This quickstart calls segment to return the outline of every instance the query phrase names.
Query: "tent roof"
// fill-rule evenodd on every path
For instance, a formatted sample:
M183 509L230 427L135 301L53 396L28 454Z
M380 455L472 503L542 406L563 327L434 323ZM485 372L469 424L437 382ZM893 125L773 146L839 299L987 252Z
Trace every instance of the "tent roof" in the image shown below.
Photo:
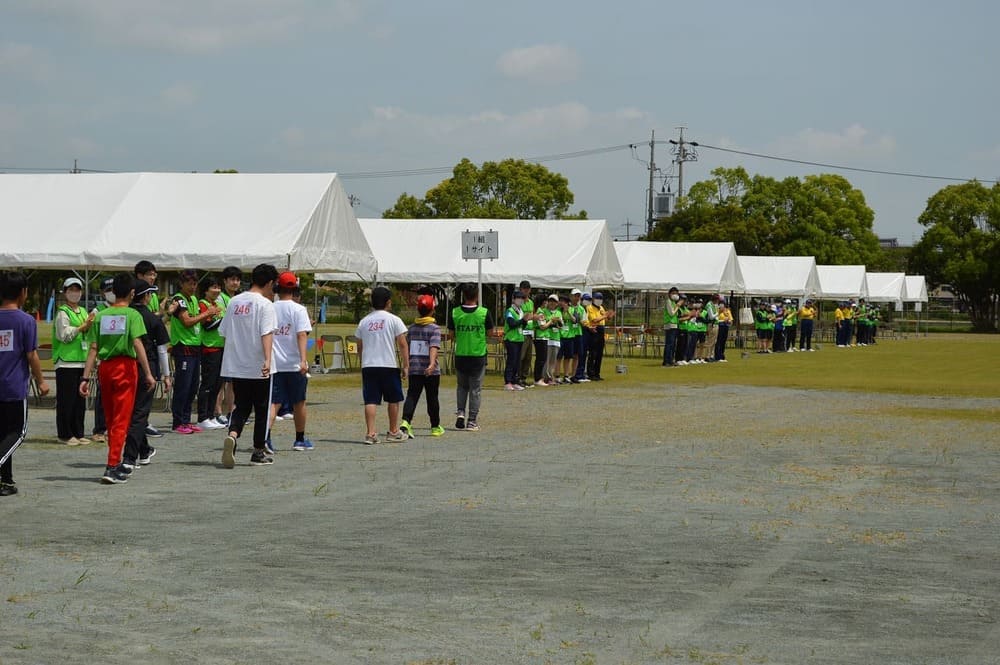
M866 274L866 279L868 287L868 293L867 300L874 302L901 302L903 299L904 277L904 273L874 273L870 272Z
M744 283L734 244L725 242L632 242L614 242L614 248L622 267L625 287L631 289L664 290L675 287L682 291L703 292L743 291Z
M867 293L866 274L866 267L862 265L817 265L817 271L820 287L818 293L819 298L839 300L850 298L866 297Z
M466 230L494 230L498 232L499 259L482 261L483 281L489 283L516 283L526 278L535 286L561 287L570 286L606 286L622 284L622 273L606 222L602 220L505 220L471 219L424 220L360 219L360 225L377 259L379 268L377 275L362 272L354 281L409 282L454 283L477 280L477 260L462 260L461 233ZM317 275L317 279L350 280L349 276Z
M922 275L906 275L904 278L904 289L903 300L906 302L928 302L928 296L925 277Z
M375 262L336 174L194 174L136 173L108 174L0 175L0 217L26 231L0 249L0 264L58 268L130 268L141 259L150 260L160 268L187 268L218 269L228 265L251 266L264 261L295 270L375 270Z
M754 296L794 296L802 298L818 296L819 288L819 280L814 257L787 257L739 256L738 260L745 284L744 294Z

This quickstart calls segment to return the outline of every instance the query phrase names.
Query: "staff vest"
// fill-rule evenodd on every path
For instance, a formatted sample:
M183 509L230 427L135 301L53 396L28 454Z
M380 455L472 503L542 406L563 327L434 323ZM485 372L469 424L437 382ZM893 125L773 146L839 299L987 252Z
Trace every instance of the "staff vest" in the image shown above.
M187 346L201 346L201 327L200 323L190 327L184 325L179 316L175 315L171 320L170 324L170 339L171 345L176 346L180 344ZM185 303L189 316L196 317L200 315L200 311L197 297L192 296L189 298L179 293L173 298L180 299Z
M505 314L504 325L505 330L504 339L511 342L524 342L524 337L522 323L526 323L520 320L521 313L514 306L510 306ZM512 327L509 323L510 316L518 320L518 324Z
M460 306L453 309L452 316L455 327L455 356L483 357L487 355L486 329L485 325L488 311L485 307L480 306L472 312L467 312Z
M53 322L52 347L52 356L54 361L73 362L85 362L89 349L89 343L83 333L78 333L70 342L62 343L55 334L55 326ZM67 305L63 305L58 308L67 315L71 326L78 328L84 323L88 315L86 311L81 308L75 311Z

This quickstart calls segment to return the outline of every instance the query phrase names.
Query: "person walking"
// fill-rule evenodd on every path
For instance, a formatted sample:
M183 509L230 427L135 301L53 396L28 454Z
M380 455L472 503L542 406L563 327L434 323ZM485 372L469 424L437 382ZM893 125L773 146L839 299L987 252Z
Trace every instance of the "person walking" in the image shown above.
M273 347L276 370L271 400L270 416L272 426L280 405L287 404L291 406L295 428L295 438L291 448L296 451L311 451L315 447L305 436L307 416L306 397L308 382L308 366L307 343L312 327L308 312L304 306L295 301L294 297L299 288L299 281L294 273L287 271L278 275L277 290L279 299L274 305L277 323Z
M253 442L250 465L258 466L274 464L273 458L265 449L268 432L271 397L272 377L275 370L275 360L273 354L273 338L278 324L273 301L274 285L279 273L272 264L259 264L252 270L250 290L231 298L218 332L226 341L226 350L223 355L222 374L232 380L234 395L234 409L230 417L227 435L223 443L222 464L225 469L235 467L237 443L252 410L254 419Z
M467 431L480 431L478 420L480 410L482 385L485 372L487 356L487 334L494 326L493 318L487 309L479 305L477 284L466 283L461 288L462 305L453 309L449 328L455 333L455 363L457 384L456 391L456 429L463 429Z
M77 389L82 378L89 346L87 335L96 314L89 313L79 305L83 292L81 279L69 276L63 283L63 292L66 302L57 309L52 328L52 358L54 362L56 381L56 425L58 441L71 446L90 444L84 433L86 407L86 399L80 396Z
M364 444L380 444L376 423L377 410L384 399L387 403L387 413L389 421L387 442L400 442L407 439L407 434L400 429L400 406L403 401L402 380L407 377L410 361L406 338L407 328L401 319L391 312L392 307L391 294L388 288L380 286L372 290L370 302L373 309L358 325L356 332L358 339L358 353L361 359L362 375L362 387L366 433ZM400 357L403 362L400 368Z
M417 297L417 308L418 316L409 328L407 337L409 349L408 378L408 386L400 428L409 438L413 438L412 421L422 392L426 392L427 412L431 427L431 436L440 437L446 432L440 423L440 404L439 400L440 368L438 361L441 344L440 328L434 320L434 295L424 294Z

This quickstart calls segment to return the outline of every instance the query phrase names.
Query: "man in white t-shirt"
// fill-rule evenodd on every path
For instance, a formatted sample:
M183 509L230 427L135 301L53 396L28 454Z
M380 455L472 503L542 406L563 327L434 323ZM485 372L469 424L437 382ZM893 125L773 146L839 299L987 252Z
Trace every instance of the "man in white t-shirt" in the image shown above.
M277 323L273 298L273 288L278 275L276 268L269 264L259 264L252 272L250 289L232 298L227 307L226 315L219 327L219 333L226 341L221 374L232 380L234 395L234 409L229 420L229 432L224 442L222 463L225 468L234 468L236 444L252 409L254 414L253 451L250 462L251 466L273 464L273 457L266 452L265 445L268 434L271 396L271 379L276 369L272 349Z
M271 426L281 404L288 404L292 406L296 434L292 450L301 451L313 449L313 444L305 438L307 375L308 368L307 341L312 328L307 309L292 298L299 289L298 279L294 273L286 271L278 276L276 289L279 299L274 305L277 322L277 327L274 337L273 348L276 370L274 375L271 399Z
M397 442L404 441L408 437L400 429L400 404L404 401L401 379L405 378L409 362L409 351L406 340L407 328L400 318L391 313L391 293L386 287L376 287L371 294L372 312L359 323L356 334L359 339L358 352L361 358L365 422L367 429L365 444L378 444L379 440L376 428L377 407L386 399L389 422L388 441ZM402 368L398 361L402 356Z

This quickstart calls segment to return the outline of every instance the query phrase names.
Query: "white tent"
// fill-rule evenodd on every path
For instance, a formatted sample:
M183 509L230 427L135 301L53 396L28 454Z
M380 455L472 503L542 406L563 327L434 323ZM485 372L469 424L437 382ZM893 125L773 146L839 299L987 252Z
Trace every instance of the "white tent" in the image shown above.
M904 280L905 276L904 273L869 273L865 274L868 287L868 293L867 300L871 302L885 302L902 303L903 299Z
M904 302L928 302L928 296L925 277L922 275L904 275L904 285L903 298Z
M793 296L801 298L817 297L820 289L815 257L787 257L739 256L738 260L745 284L744 294L750 296Z
M0 175L0 219L18 231L15 242L5 242L0 249L0 265L63 268L129 268L144 258L163 268L219 269L229 264L246 268L266 261L291 270L311 271L324 270L375 271L376 263L336 174L183 174L141 173L127 174Z
M357 281L453 283L477 281L477 260L462 260L462 231L498 231L499 259L482 261L483 281L487 283L517 283L526 278L535 286L560 287L621 285L622 273L606 222L602 220L507 220L472 219L424 220L360 219L360 226L378 262L378 273L359 271L357 276L318 274L317 280Z
M865 265L817 265L817 271L820 286L817 297L833 300L842 300L867 296L866 269Z
M719 242L633 242L614 242L614 247L622 268L625 288L641 290L666 290L674 286L682 291L701 292L744 292L744 281L733 243Z

